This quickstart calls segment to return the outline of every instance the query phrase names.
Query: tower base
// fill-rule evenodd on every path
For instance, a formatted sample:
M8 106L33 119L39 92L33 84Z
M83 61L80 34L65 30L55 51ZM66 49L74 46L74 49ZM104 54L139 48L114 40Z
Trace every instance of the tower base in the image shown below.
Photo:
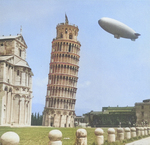
M45 108L43 112L43 118L42 125L44 126L59 127L74 127L74 120L75 112L71 110L53 109L49 108Z

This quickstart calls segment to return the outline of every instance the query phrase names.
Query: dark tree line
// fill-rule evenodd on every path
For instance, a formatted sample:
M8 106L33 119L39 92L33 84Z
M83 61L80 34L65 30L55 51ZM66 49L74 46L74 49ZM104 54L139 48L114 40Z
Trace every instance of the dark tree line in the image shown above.
M42 124L42 122L43 116L38 113L38 114L35 113L34 115L32 112L31 119L31 125L41 126Z

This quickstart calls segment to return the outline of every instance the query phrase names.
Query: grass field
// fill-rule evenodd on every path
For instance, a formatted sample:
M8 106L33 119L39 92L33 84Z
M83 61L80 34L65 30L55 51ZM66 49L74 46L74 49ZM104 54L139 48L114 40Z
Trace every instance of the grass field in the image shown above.
M8 131L12 131L15 132L19 135L20 139L20 145L47 145L49 141L48 135L49 131L53 130L54 129L58 129L62 132L63 136L62 138L63 144L64 145L73 145L75 142L75 137L76 130L79 128L59 128L41 127L28 127L20 128L0 127L0 136L4 133ZM93 142L95 142L94 128L87 128L88 140L88 145L93 144ZM66 138L71 138L69 139L64 139Z
M48 135L49 131L54 130L52 129L57 129L61 131L63 135L62 139L63 145L74 145L76 136L75 137L76 130L79 128L59 128L41 127L30 127L18 128L12 127L14 128L8 127L0 127L0 136L4 133L8 131L12 131L17 133L20 137L20 145L48 145L49 140ZM95 129L96 128L86 128L87 134L88 145L96 145L96 138L94 133ZM107 139L107 129L109 128L103 128L104 132L104 137L106 141ZM116 142L115 145L122 145L125 143ZM129 141L133 141L137 139L132 139ZM70 139L65 139L65 138L69 138Z

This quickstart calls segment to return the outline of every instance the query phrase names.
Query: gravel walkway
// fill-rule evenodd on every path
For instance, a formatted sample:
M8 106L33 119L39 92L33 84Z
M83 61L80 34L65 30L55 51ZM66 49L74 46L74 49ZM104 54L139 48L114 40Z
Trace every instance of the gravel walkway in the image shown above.
M125 144L128 145L150 145L150 137L148 137L137 141L135 141L131 143Z

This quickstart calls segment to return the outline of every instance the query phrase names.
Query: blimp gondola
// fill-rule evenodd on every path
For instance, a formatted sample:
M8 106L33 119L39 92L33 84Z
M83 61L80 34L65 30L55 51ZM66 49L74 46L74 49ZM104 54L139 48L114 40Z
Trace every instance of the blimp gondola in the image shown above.
M114 35L114 39L115 38L119 39L120 37L130 39L133 41L138 38L139 35L140 37L140 34L135 32L133 29L121 22L111 18L110 18L105 17L101 18L98 22L101 27L106 31Z

